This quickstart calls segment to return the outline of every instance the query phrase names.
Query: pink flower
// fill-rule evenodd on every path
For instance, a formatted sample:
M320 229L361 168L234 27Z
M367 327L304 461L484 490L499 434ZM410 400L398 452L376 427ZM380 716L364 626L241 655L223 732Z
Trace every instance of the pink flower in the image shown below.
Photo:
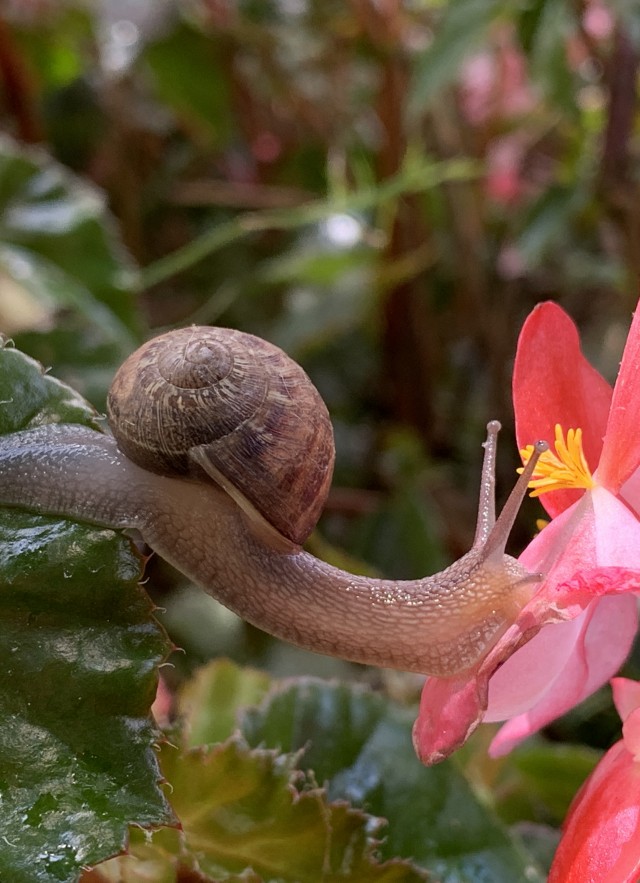
M523 157L526 151L526 144L520 133L512 133L496 139L488 146L486 154L487 169L485 187L489 197L499 203L508 204L515 202L525 193L526 187L522 172Z
M596 880L600 883L637 883L640 871L640 684L623 678L612 680L615 704L623 721L623 738L608 751L574 799L564 824L564 831L548 879L549 883L583 883L588 880Z
M611 9L608 9L603 0L588 0L584 5L583 24L586 32L595 40L605 40L611 37L615 26L615 19Z
M494 48L478 53L465 62L461 74L461 95L463 111L470 123L477 126L518 117L531 111L536 105L536 99L529 81L525 55L517 48L510 28L503 28L495 34Z
M566 457L567 479L540 498L553 520L530 544L518 559L529 571L545 573L544 582L513 625L478 666L465 675L450 679L428 679L424 686L419 715L414 728L415 748L424 763L438 762L460 746L481 721L508 720L492 743L491 754L501 754L579 702L612 677L628 654L637 626L636 600L632 593L640 591L640 402L640 310L634 317L614 391L583 357L576 327L562 309L550 302L537 306L526 321L519 339L514 370L513 389L518 443L523 446L539 438L554 439L556 425L583 430ZM580 448L584 454L584 466L579 463ZM545 478L542 485L554 486Z
M523 176L523 161L531 140L529 135L523 135L522 127L512 132L504 131L505 122L516 119L530 112L537 104L528 76L525 55L517 48L511 28L504 27L495 31L493 47L470 58L462 69L460 85L461 104L463 113L476 129L485 126L488 138L484 149L486 164L485 188L488 197L498 203L511 204L526 194L527 184Z

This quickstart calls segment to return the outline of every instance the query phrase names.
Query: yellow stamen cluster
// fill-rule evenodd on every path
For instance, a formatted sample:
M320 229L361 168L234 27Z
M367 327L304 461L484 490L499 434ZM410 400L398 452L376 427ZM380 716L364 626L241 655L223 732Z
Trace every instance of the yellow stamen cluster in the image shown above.
M547 492L572 488L588 489L594 487L595 483L585 457L582 445L582 430L569 428L565 439L561 424L555 424L555 453L550 449L541 455L535 469L533 477L529 484L531 496L535 497ZM529 445L520 451L525 466L533 452L533 446ZM523 472L522 468L517 471Z

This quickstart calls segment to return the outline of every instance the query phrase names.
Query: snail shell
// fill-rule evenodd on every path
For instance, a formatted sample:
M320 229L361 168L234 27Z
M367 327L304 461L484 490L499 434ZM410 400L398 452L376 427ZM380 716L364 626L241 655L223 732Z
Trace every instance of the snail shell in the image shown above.
M251 334L218 327L194 326L166 333L147 342L122 364L111 385L107 405L110 426L122 453L143 468L161 474L189 474L202 468L240 502L247 501L283 536L300 545L314 528L325 502L331 480L334 460L333 432L326 406L305 372L279 348Z

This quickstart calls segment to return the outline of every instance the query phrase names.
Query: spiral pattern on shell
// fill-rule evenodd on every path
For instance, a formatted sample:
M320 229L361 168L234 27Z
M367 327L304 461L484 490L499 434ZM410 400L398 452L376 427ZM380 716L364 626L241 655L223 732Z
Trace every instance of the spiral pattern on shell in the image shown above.
M325 502L331 480L334 458L333 431L325 404L303 369L279 348L251 334L218 327L194 326L165 333L141 346L121 366L112 382L107 404L109 423L122 453L143 468L162 474L187 474L197 469L189 450L200 445L208 463L241 493L277 531L295 543L302 543L314 527Z

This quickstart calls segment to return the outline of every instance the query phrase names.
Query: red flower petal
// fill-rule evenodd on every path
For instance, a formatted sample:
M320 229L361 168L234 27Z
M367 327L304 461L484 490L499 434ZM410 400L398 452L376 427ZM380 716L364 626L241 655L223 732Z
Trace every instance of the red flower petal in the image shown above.
M413 726L413 743L417 756L425 765L432 765L443 760L464 744L481 721L487 702L487 692L488 678L483 679L475 676L464 675L459 678L450 679L428 678L423 688L418 716Z
M640 683L627 678L619 677L611 679L611 686L613 693L614 703L622 721L625 722L630 715L640 707Z
M640 683L623 677L610 679L616 708L623 722L623 741L628 752L638 761L640 754Z
M623 725L623 741L626 749L637 762L640 756L640 709L637 709L628 716Z
M565 823L564 832L548 877L548 883L585 883L592 881L599 883L637 883L640 870L640 765L631 757L621 740L609 750L573 801Z
M592 472L597 467L606 430L612 392L610 386L587 361L581 351L578 333L575 324L559 306L552 302L544 302L535 308L525 322L519 337L513 376L513 395L518 446L522 448L541 438L553 441L555 424L560 423L565 431L569 428L582 428L585 455ZM575 502L584 492L579 490L553 491L539 498L550 515L554 517Z
M489 680L499 666L533 637L545 623L558 618L558 612L551 609L544 598L539 602L534 598L525 607L515 622L479 664L467 673L451 679L427 678L423 688L418 716L413 729L413 742L418 757L426 764L434 764L446 758L464 743L482 720L487 706Z
M640 434L638 430L640 423L640 310L636 310L629 333L613 395L601 460L598 469L598 479L602 484L615 493L640 465Z

